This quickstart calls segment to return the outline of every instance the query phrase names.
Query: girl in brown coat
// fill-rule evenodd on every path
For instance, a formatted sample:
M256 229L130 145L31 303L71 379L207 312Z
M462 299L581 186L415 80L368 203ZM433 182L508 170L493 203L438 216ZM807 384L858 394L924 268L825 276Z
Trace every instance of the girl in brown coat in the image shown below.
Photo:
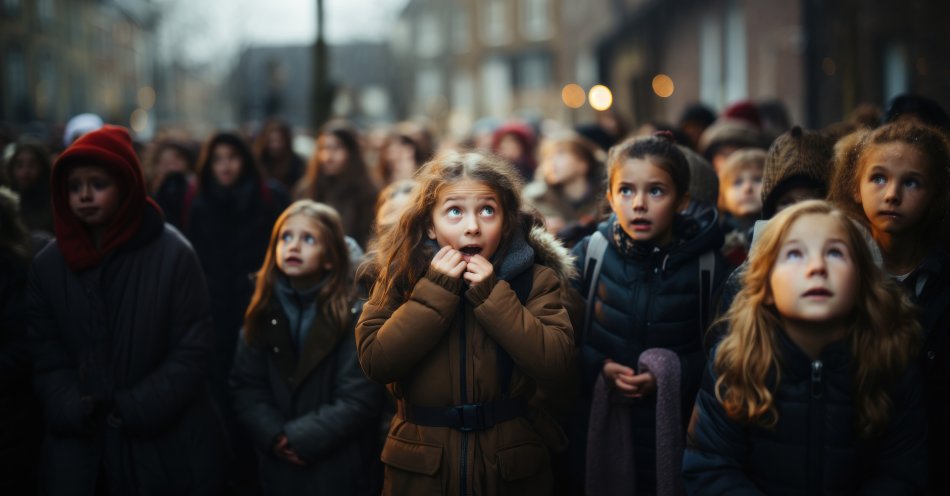
M570 271L567 252L535 222L525 222L520 210L518 173L508 165L477 153L447 154L428 163L418 172L419 194L394 228L385 232L369 268L378 275L356 330L359 359L364 372L372 379L388 385L398 404L381 457L385 465L384 494L550 494L553 487L548 450L563 447L565 437L540 402L539 385L553 385L570 372L573 343L568 315L561 302L561 290Z

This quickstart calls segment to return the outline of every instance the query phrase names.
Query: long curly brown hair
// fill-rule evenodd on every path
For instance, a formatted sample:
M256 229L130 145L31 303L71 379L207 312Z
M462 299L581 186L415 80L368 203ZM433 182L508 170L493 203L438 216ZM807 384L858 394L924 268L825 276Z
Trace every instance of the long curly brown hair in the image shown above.
M438 156L420 168L415 177L419 186L413 202L402 215L395 227L382 231L374 249L367 256L367 262L361 269L361 274L373 274L375 279L368 302L375 305L381 305L393 298L400 303L406 301L412 288L425 273L434 254L424 246L428 238L427 231L432 225L432 213L441 192L455 182L466 179L482 182L492 188L498 196L503 220L503 234L497 253L505 253L515 229L519 227L519 214L521 210L521 182L519 174L511 165L499 158L476 152L448 152Z
M774 390L780 380L781 367L777 344L782 321L774 306L766 304L772 291L769 280L783 241L794 222L803 216L816 214L828 216L836 220L846 233L859 281L850 334L853 382L853 398L858 416L856 431L864 439L881 432L889 418L891 403L887 390L917 355L921 332L913 306L903 291L874 264L871 253L859 228L844 211L824 201L812 200L797 204L782 211L769 222L751 251L742 289L721 322L727 322L730 330L719 346L713 365L717 375L716 396L730 417L738 421L773 427L780 417L774 403ZM771 377L775 384L766 384Z

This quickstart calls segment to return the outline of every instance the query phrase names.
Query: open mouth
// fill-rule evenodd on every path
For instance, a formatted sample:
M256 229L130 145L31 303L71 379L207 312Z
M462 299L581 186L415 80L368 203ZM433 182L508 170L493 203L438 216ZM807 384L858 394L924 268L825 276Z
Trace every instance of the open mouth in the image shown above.
M808 297L829 297L833 295L833 293L827 289L823 288L812 288L804 293L803 296Z
M646 219L635 219L631 221L632 228L637 231L642 231L647 230L652 226L652 222Z
M284 261L288 264L300 264L302 263L302 259L298 257L287 257Z
M884 217L894 218L898 218L902 216L901 214L893 211L883 211L878 213L878 215Z
M480 254L482 252L482 248L476 245L469 245L467 246L461 247L458 251L464 255L469 257Z

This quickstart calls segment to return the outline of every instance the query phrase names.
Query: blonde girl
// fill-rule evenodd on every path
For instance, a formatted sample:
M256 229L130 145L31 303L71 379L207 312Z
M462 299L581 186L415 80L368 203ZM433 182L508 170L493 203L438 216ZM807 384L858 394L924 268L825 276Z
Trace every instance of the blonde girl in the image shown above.
M907 297L876 266L860 230L845 213L825 202L810 200L782 210L766 227L751 253L743 287L725 317L730 330L717 349L696 403L682 470L688 494L917 494L926 482L926 429L913 365L920 331Z
M539 384L553 383L570 369L573 346L570 322L560 299L562 284L571 275L567 252L532 219L521 214L519 173L505 162L477 153L445 153L422 167L416 176L419 186L413 201L394 227L383 231L368 270L378 275L355 332L361 365L370 378L389 387L398 404L381 457L385 467L383 494L550 494L553 488L548 449L564 446L563 434L535 398Z
M275 222L263 265L257 273L255 292L245 315L245 323L230 380L238 419L258 448L261 483L264 494L299 494L325 491L335 494L372 494L372 468L374 464L375 424L382 405L382 390L364 377L358 366L352 334L356 311L349 268L349 255L338 214L331 207L308 200L299 200L286 209Z

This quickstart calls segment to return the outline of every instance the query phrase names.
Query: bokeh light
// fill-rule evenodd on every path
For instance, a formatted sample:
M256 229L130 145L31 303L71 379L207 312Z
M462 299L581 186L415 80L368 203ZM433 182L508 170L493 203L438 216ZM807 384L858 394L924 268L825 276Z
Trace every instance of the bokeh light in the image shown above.
M599 111L603 111L607 110L611 107L613 98L610 89L603 85L595 85L589 90L588 97L591 107Z
M579 84L571 83L564 86L561 93L563 103L567 106L575 109L580 108L585 104L586 97L584 89Z
M138 107L131 115L130 120L130 126L136 133L140 133L144 131L148 126L148 119L149 121L148 112Z
M674 82L667 74L657 74L652 81L652 87L655 94L662 98L669 98L674 92Z

